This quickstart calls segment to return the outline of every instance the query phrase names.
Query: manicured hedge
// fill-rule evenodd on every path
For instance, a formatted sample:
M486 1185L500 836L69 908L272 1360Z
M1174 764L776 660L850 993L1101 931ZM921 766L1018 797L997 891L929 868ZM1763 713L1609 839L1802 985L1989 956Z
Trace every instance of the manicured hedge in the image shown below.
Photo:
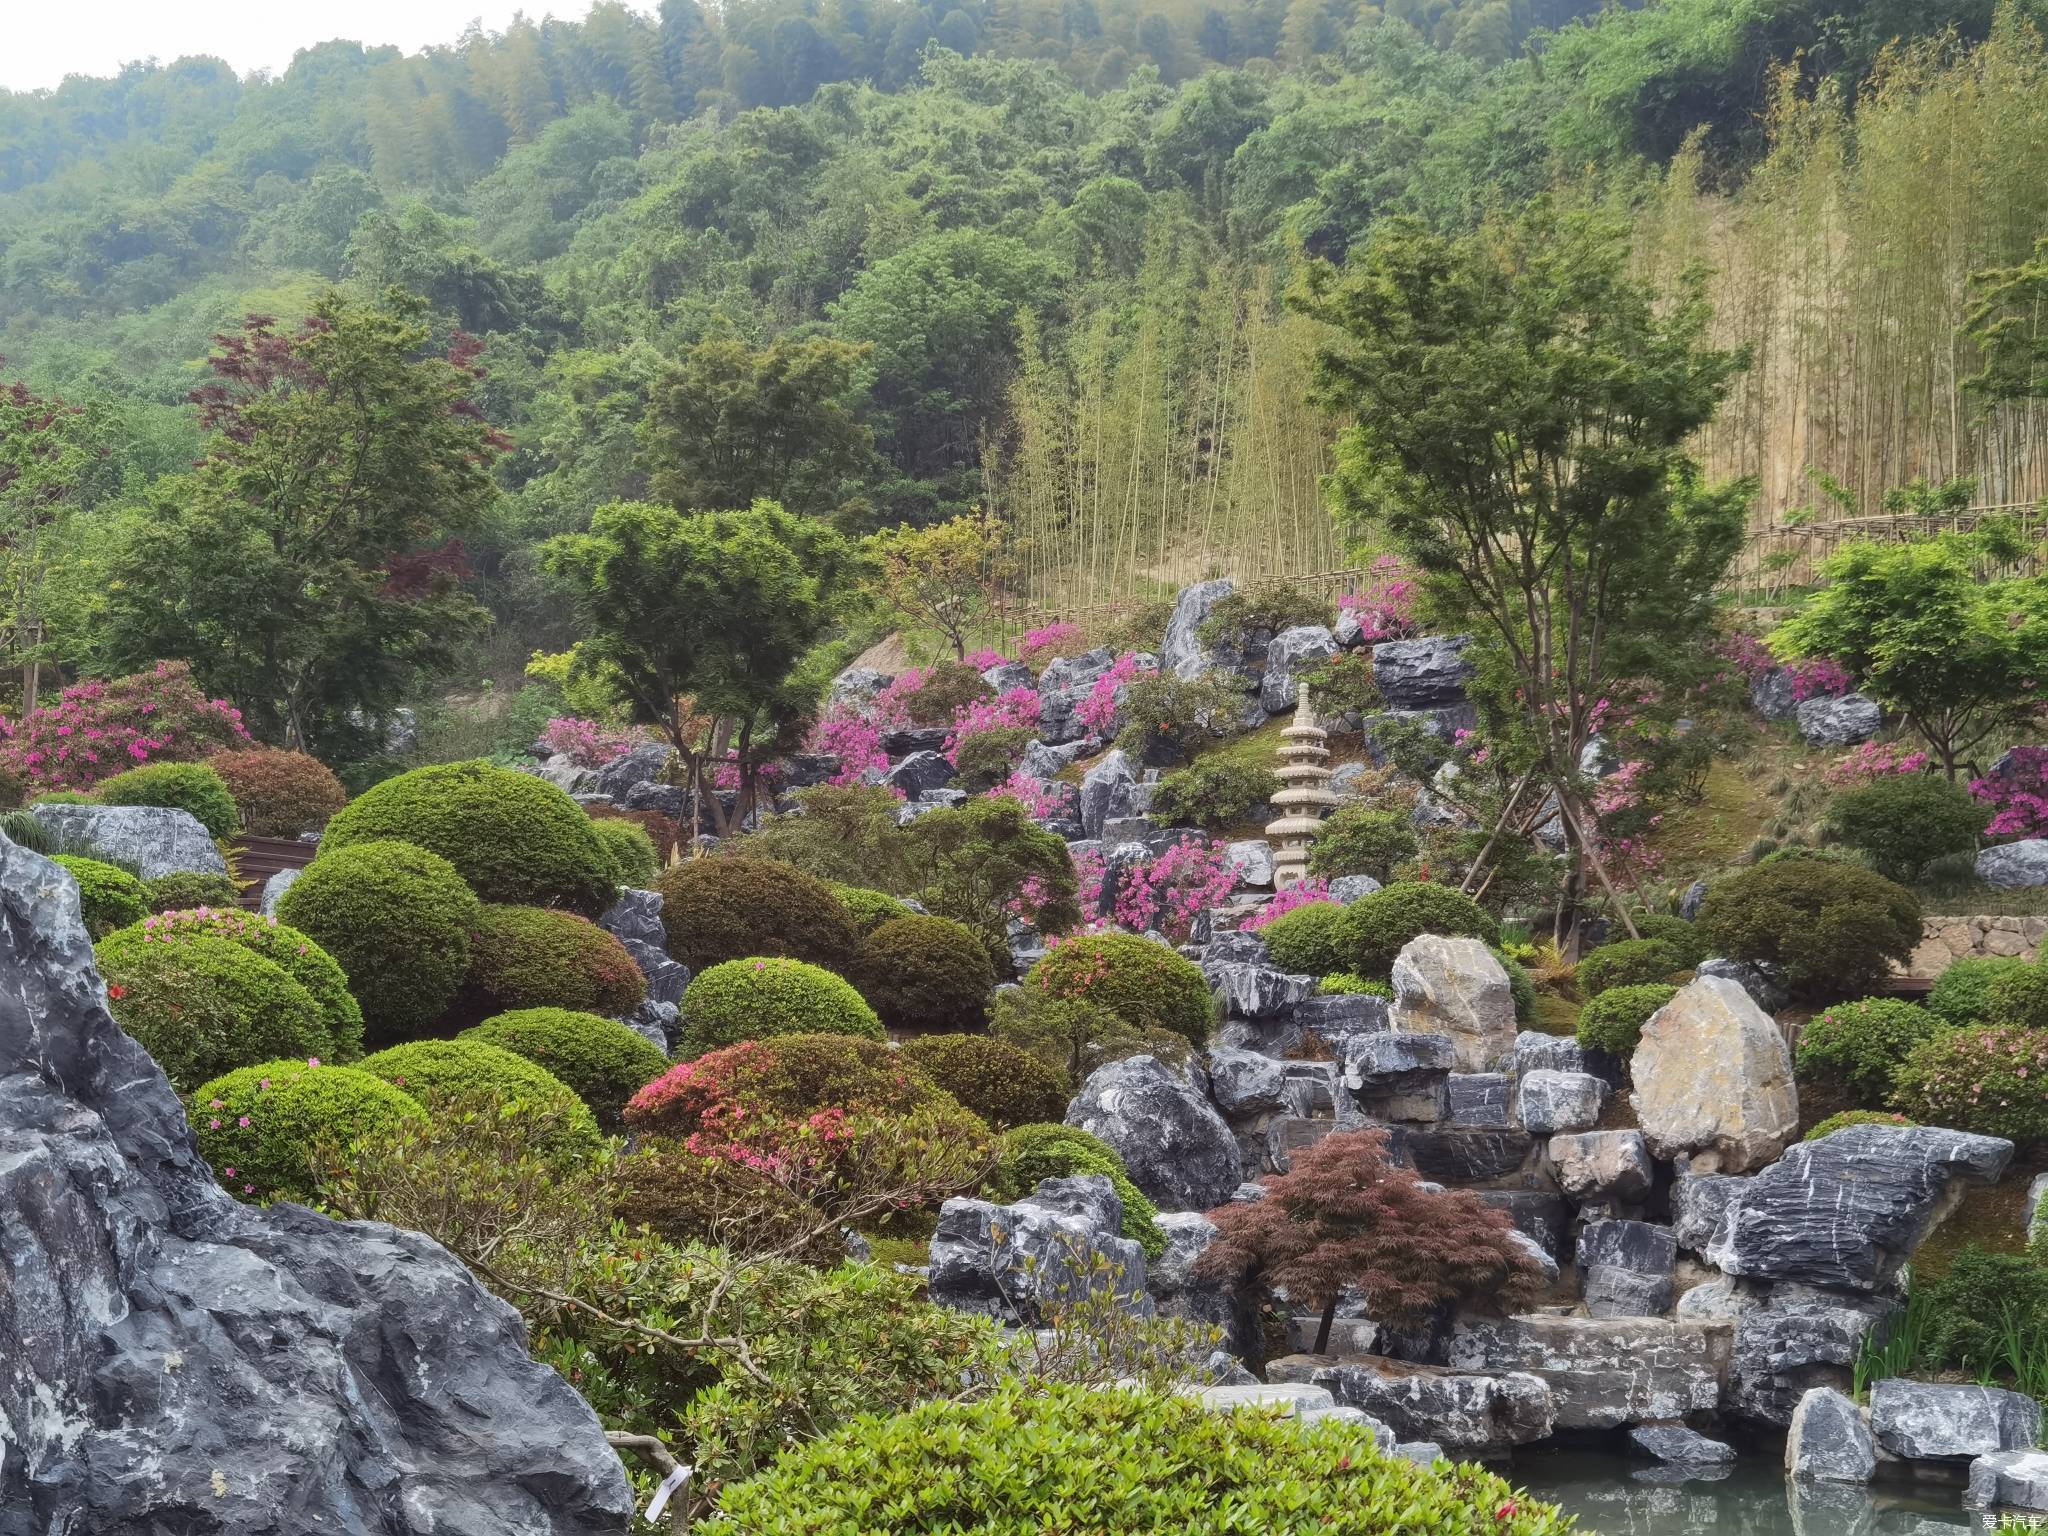
M1215 1011L1209 987L1199 968L1170 948L1133 934L1105 933L1077 936L1060 942L1030 970L1025 983L1051 997L1090 1002L1113 1011L1133 1025L1171 1030L1199 1048L1206 1043Z
M1259 930L1275 965L1285 972L1321 976L1346 970L1350 951L1346 938L1349 931L1345 908L1334 902L1312 902L1282 915Z
M686 1059L741 1041L788 1035L841 1034L881 1041L887 1037L877 1014L848 981L820 967L782 957L762 956L723 962L698 973L687 986L680 1006L682 1031L678 1054Z
M1674 946L1660 938L1620 939L1589 951L1577 964L1576 978L1582 994L1590 997L1615 988L1660 983L1689 968L1682 953Z
M1476 937L1491 947L1500 944L1499 921L1469 898L1445 886L1422 882L1404 882L1390 885L1344 908L1346 965L1332 969L1350 969L1367 976L1386 976L1403 947L1421 935Z
M104 941L96 954L114 1019L148 1051L176 1087L185 1091L210 1078L252 1062L283 1057L305 1060L328 1048L329 1031L315 999L282 968L230 939L205 935L170 944L119 943L126 929Z
M634 821L618 818L592 819L592 827L611 861L620 886L641 889L650 887L659 872L660 863L653 839L645 827Z
M1988 1026L1946 1032L1923 1041L1907 1056L1895 1075L1891 1107L1920 1123L2003 1137L2028 1145L2048 1141L2048 1031Z
M1913 894L1870 870L1840 861L1802 857L1761 864L1727 877L1709 889L1696 922L1705 945L1720 957L1779 965L1793 989L1807 996L1852 995L1873 992L1886 978L1891 962L1907 960L1921 936L1921 908Z
M843 910L857 935L866 935L882 924L895 918L915 915L912 909L899 899L881 891L828 881L828 888Z
M435 1114L517 1114L533 1126L534 1145L548 1152L573 1152L595 1148L601 1137L592 1112L568 1085L529 1058L479 1039L419 1040L386 1049L364 1059L360 1067L409 1094Z
M1992 984L2010 973L2027 969L2030 962L2018 957L1964 957L1953 961L1935 980L1926 997L1924 1007L1951 1026L1962 1027L1989 1022Z
M882 1041L845 1034L813 1034L744 1041L677 1064L633 1096L623 1114L628 1127L641 1134L686 1138L729 1113L731 1105L744 1105L748 1114L800 1118L821 1109L859 1107L900 1116L924 1109L957 1108L957 1103L898 1051Z
M616 1017L630 1013L646 999L646 977L617 937L577 914L553 909L485 904L479 910L470 935L471 958L466 980L467 1005L486 1013L535 1008L564 1008Z
M935 1034L916 1038L903 1045L899 1053L986 1122L998 1130L1061 1118L1070 1099L1064 1077L1021 1047L985 1035Z
M234 836L241 822L236 803L221 775L205 764L162 762L145 764L102 780L93 792L93 799L103 805L159 807L180 809L190 812L216 841Z
M97 942L111 932L142 920L149 912L146 884L127 871L95 859L59 853L53 860L71 875L78 888L81 917L90 938Z
M426 1111L413 1097L358 1066L310 1065L304 1058L263 1061L200 1084L187 1104L199 1149L224 1187L244 1200L311 1199L317 1182L313 1161L316 1151L342 1152L354 1140L387 1134L412 1121L424 1120Z
M1868 1103L1880 1101L1889 1090L1896 1069L1921 1043L1950 1028L1926 1009L1901 999L1873 998L1831 1006L1807 1022L1801 1031L1796 1062L1801 1074L1824 1077Z
M327 766L309 754L258 747L216 754L206 762L223 780L241 814L242 829L252 837L289 838L321 829L348 802L343 784Z
M606 1130L620 1129L624 1104L641 1088L661 1075L670 1066L665 1052L630 1027L614 1019L562 1008L544 1007L504 1012L463 1032L457 1039L476 1040L513 1052L546 1069L580 1096Z
M1661 983L1641 983L1609 988L1594 995L1582 1006L1575 1030L1577 1042L1586 1048L1605 1050L1625 1060L1636 1050L1644 1024L1678 993L1678 987Z
M1163 1256L1166 1246L1165 1231L1156 1223L1157 1207L1131 1182L1122 1159L1109 1145L1085 1130L1054 1122L1018 1125L1002 1138L1000 1160L982 1187L987 1198L1006 1205L1030 1195L1042 1180L1092 1174L1108 1178L1123 1207L1122 1236L1139 1243L1149 1261Z
M236 909L242 893L234 880L225 875L199 871L172 871L144 882L148 914L201 908L220 909Z
M929 1030L963 1030L981 1026L997 977L986 950L972 929L946 918L910 915L882 922L865 938L854 973L861 991L887 1028L904 1031Z
M857 935L843 908L825 883L795 867L770 860L741 857L713 857L688 860L664 870L657 884L664 898L662 917L671 955L698 970L740 957L783 956L842 971L849 967L857 951Z

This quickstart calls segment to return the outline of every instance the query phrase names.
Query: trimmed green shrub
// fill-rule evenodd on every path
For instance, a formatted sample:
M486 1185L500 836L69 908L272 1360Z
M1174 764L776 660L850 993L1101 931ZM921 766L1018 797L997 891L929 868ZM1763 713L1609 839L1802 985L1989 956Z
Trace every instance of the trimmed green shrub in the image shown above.
M1709 890L1696 922L1703 940L1712 953L1736 960L1781 965L1789 986L1806 997L1872 992L1884 981L1892 962L1907 960L1921 936L1921 908L1913 894L1874 872L1855 865L1806 857L1755 866L1721 880Z
M1037 1536L1051 1532L1117 1532L1121 1536L1305 1536L1336 1531L1488 1532L1488 1536L1562 1536L1573 1524L1554 1507L1518 1494L1506 1481L1470 1462L1423 1467L1379 1450L1369 1428L1246 1412L1215 1413L1186 1396L1021 1381L973 1402L930 1401L890 1418L861 1417L830 1435L787 1451L764 1473L725 1488L701 1536L814 1536L827 1531L974 1532L981 1536Z
M1905 1128L1915 1126L1915 1122L1898 1113L1870 1110L1848 1110L1831 1115L1816 1124L1805 1133L1801 1140L1815 1141L1836 1131L1858 1125L1871 1124Z
M706 1127L708 1115L723 1133L731 1129L724 1118L735 1104L744 1106L748 1115L799 1119L825 1108L860 1109L903 1117L925 1110L964 1110L897 1050L881 1040L846 1034L810 1034L744 1041L677 1064L634 1095L625 1108L625 1123L639 1134L686 1138Z
M940 917L910 915L883 922L866 938L855 971L860 990L889 1030L969 1030L983 1024L996 975L978 935L962 924Z
M611 863L619 886L640 889L649 888L659 872L660 865L653 839L645 827L635 821L612 817L592 820L592 828Z
M438 1018L454 1000L471 961L470 935L480 909L476 898L446 858L403 841L362 843L319 856L283 896L277 912L282 921L307 934L340 964L365 1017L367 1039L376 1044L404 1038Z
M1642 938L1604 944L1588 952L1578 963L1576 977L1582 994L1590 996L1618 987L1661 982L1689 968L1678 950L1662 939Z
M470 935L471 957L465 984L470 1006L486 1013L535 1008L563 1008L615 1017L630 1013L646 999L646 979L631 955L614 935L574 913L551 909L486 904L480 907Z
M255 837L290 838L322 828L347 802L347 793L335 774L316 758L303 753L259 747L216 753L205 761L222 778L240 813L243 831Z
M1873 998L1831 1006L1806 1023L1800 1035L1796 1061L1800 1072L1826 1077L1863 1100L1880 1100L1888 1090L1897 1067L1920 1043L1949 1028L1927 1010L1901 999Z
M688 1059L737 1042L786 1035L844 1034L880 1041L887 1037L876 1013L849 982L821 967L783 957L761 956L721 962L697 974L687 986L681 1004L682 1036L677 1055Z
M192 814L216 841L232 837L240 826L240 816L234 798L220 775L210 766L200 763L157 762L142 765L102 780L92 795L97 803L112 806L143 806L182 809Z
M482 900L503 904L559 907L594 918L617 898L616 869L590 818L563 790L537 777L497 767L481 760L417 768L375 785L338 813L327 826L314 867L333 855L371 841L398 840L426 849L447 860Z
M1006 781L1019 761L1028 744L1036 738L1036 729L1024 726L1005 726L976 731L958 742L952 753L956 774L953 786L971 794L985 792Z
M1259 587L1231 593L1215 603L1197 631L1197 638L1206 649L1234 647L1261 633L1275 634L1284 629L1305 625L1330 625L1333 621L1332 602L1317 593L1281 585Z
M1031 1194L1043 1179L1097 1174L1109 1179L1123 1206L1122 1236L1139 1243L1151 1261L1165 1253L1166 1235L1156 1222L1157 1208L1130 1180L1122 1159L1109 1145L1087 1131L1054 1122L1019 1125L1002 1138L999 1162L982 1186L985 1197L1006 1205Z
M1929 862L1953 855L1974 852L1991 813L1991 806L1974 798L1962 787L1932 773L1881 776L1870 783L1838 794L1830 805L1825 821L1827 836L1862 854L1879 873L1902 882L1911 881Z
M1928 1321L1919 1363L1931 1370L1950 1368L1978 1375L2005 1358L2012 1328L2037 1338L2048 1323L2048 1268L2031 1255L1988 1251L1972 1242L1957 1252L1943 1276L1926 1286L1925 1309Z
M425 1110L415 1098L360 1067L309 1064L304 1058L285 1058L247 1066L200 1084L188 1102L188 1114L200 1151L224 1187L244 1200L311 1199L318 1181L313 1168L316 1153L341 1151L353 1141L387 1135L407 1123L425 1120Z
M178 943L118 942L129 929L111 936L95 951L99 969L107 984L109 1007L116 1021L148 1051L176 1087L185 1091L210 1078L255 1061L281 1057L305 1059L329 1048L327 1026L313 997L281 967L229 939L200 934Z
M1387 975L1402 947L1420 935L1476 937L1489 946L1499 946L1500 933L1497 919L1469 898L1445 886L1421 882L1400 882L1368 895L1346 908L1346 967L1366 976Z
M174 871L144 882L148 913L191 910L203 907L211 909L232 909L238 906L241 894L235 882L228 876L198 871Z
M749 857L694 858L667 868L657 882L664 899L662 915L669 953L697 970L738 958L783 956L842 971L850 966L858 947L853 927L827 885L791 865Z
M697 1153L678 1143L655 1137L641 1142L615 1165L612 1214L631 1231L644 1226L673 1245L697 1243L720 1248L737 1257L766 1254L827 1270L846 1264L847 1246L839 1227L803 1196L731 1157Z
M1069 1097L1064 1077L1022 1048L988 1036L965 1034L932 1034L904 1043L899 1053L922 1069L935 1083L998 1131L1030 1123L1056 1120L1065 1113Z
M1257 821L1282 784L1265 764L1225 755L1201 759L1189 768L1164 776L1154 791L1149 813L1162 825L1193 825L1212 832Z
M147 889L142 881L127 871L95 859L59 853L52 860L71 874L78 890L81 917L89 937L96 942L115 930L139 922L148 914Z
M1374 996L1392 1001L1393 993L1390 982L1363 977L1354 972L1340 971L1321 976L1318 991L1326 995L1359 994Z
M595 1148L602 1139L592 1112L566 1083L533 1061L510 1050L476 1039L412 1041L365 1057L360 1066L408 1094L435 1114L516 1114L545 1122L547 1128L536 1144L542 1151L564 1153Z
M1323 830L1310 845L1309 873L1329 878L1364 874L1385 883L1393 881L1393 871L1419 853L1419 842L1409 818L1403 813L1358 803L1341 807L1324 822Z
M1241 732L1246 699L1234 680L1211 674L1189 679L1167 669L1137 674L1122 687L1116 717L1121 726L1115 745L1134 756L1144 756L1147 761L1188 760L1213 740Z
M1199 968L1170 948L1136 935L1105 933L1072 937L1059 943L1029 971L1024 984L1050 997L1084 1001L1108 1008L1135 1026L1173 1031L1198 1048L1206 1043L1215 1011L1209 987Z
M912 909L899 899L878 890L828 882L828 887L857 935L863 937L882 924L896 918L915 915Z
M1333 901L1315 901L1289 911L1258 930L1276 966L1284 972L1319 976L1345 970L1348 959L1346 909Z
M991 697L993 690L979 672L963 663L947 662L930 668L921 682L903 694L901 700L914 726L935 727L950 725L959 709L976 700Z
M1893 1080L1892 1107L1920 1123L2002 1137L2029 1144L2048 1140L2048 1031L1985 1026L1945 1032L1922 1041L1899 1066Z
M1925 999L1925 1008L1951 1026L1961 1027L1990 1022L1990 996L1992 984L2009 973L2029 969L2029 962L2019 957L1965 957L1953 961L1935 980Z
M546 1069L577 1093L606 1130L622 1129L622 1110L634 1093L668 1069L666 1053L630 1027L614 1019L563 1008L543 1007L504 1012L463 1032L457 1039L475 1040L513 1052Z
M1995 1025L2048 1030L2048 964L2033 964L2009 970L1992 979L1986 990L1986 1022Z
M1664 943L1679 955L1683 969L1692 969L1708 957L1701 937L1694 923L1674 914L1647 913L1635 915L1634 920L1638 936L1644 939L1654 939Z
M1641 1031L1650 1018L1676 995L1679 988L1662 982L1617 986L1595 994L1581 1008L1574 1034L1579 1044L1588 1048L1605 1050L1627 1061L1639 1044Z
M1026 1051L1061 1077L1071 1091L1103 1064L1147 1053L1170 1065L1184 1066L1192 1049L1185 1036L1165 1029L1134 1024L1111 1010L1091 1002L1054 997L1036 989L1019 986L997 992L991 1009L990 1036Z

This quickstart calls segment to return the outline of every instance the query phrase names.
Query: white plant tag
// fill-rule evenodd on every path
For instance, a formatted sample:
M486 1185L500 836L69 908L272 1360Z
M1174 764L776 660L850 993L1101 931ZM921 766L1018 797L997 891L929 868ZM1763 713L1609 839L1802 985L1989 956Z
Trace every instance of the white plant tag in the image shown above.
M692 1465L680 1465L666 1477L653 1496L643 1518L651 1524L661 1516L672 1496L686 1484L693 1475L694 1469Z

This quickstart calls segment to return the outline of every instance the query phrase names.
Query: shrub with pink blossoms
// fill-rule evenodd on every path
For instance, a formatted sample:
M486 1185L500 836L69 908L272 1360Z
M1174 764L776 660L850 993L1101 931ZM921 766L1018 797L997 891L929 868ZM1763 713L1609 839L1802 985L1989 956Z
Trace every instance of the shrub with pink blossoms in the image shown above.
M969 652L964 658L964 664L979 672L985 672L996 667L1007 665L1010 659L998 651L987 648Z
M0 772L21 779L30 791L88 790L101 780L141 764L162 761L199 761L219 750L245 745L251 740L238 710L225 700L209 700L193 682L186 662L159 662L152 670L111 680L89 680L65 688L52 703L31 711L0 736Z
M975 737L992 731L1022 728L1034 729L1040 724L1041 706L1038 694L1029 688L1015 688L994 697L974 700L956 710L952 727L943 747L944 758L957 767L959 747Z
M989 791L990 796L1007 796L1020 802L1032 817L1041 820L1059 815L1066 806L1067 800L1059 787L1032 777L1015 768L1004 783Z
M1043 627L1027 631L1020 648L1020 659L1035 670L1041 669L1053 660L1060 657L1078 654L1086 648L1079 625L1061 620Z
M848 703L836 703L829 708L812 729L806 741L806 750L813 753L830 754L839 759L839 769L827 780L833 786L844 787L861 783L868 771L886 771L890 760L881 745L883 726Z
M620 757L634 745L637 739L633 732L608 730L594 721L577 717L555 717L548 720L538 739L550 755L567 755L576 766L599 769Z
M1113 734L1125 686L1139 677L1155 675L1157 669L1140 665L1137 652L1125 652L1102 674L1095 679L1088 696L1076 710L1076 717L1095 734L1104 735Z
M1985 833L1991 836L2025 838L2048 836L2048 746L2023 746L2012 748L2005 771L1993 777L1974 779L1969 787L1973 796L1995 808Z
M1418 588L1396 557L1385 553L1371 562L1365 582L1359 591L1340 595L1338 602L1339 611L1355 613L1361 626L1361 639L1368 644L1406 637L1414 633Z
M1297 882L1276 894L1268 905L1245 918L1239 925L1241 931L1256 932L1301 907L1333 901L1327 880L1322 877L1312 877Z
M1795 700L1803 702L1812 699L1837 697L1850 693L1855 682L1846 668L1832 658L1818 657L1789 664L1788 670Z
M1227 861L1222 844L1187 836L1155 857L1127 868L1119 884L1113 912L1119 924L1139 933L1155 927L1174 943L1185 942L1200 914L1226 899L1236 886L1236 872Z
M1931 756L1924 750L1906 751L1901 742L1867 741L1822 771L1822 782L1829 787L1839 789L1859 788L1890 776L1918 773L1926 770Z

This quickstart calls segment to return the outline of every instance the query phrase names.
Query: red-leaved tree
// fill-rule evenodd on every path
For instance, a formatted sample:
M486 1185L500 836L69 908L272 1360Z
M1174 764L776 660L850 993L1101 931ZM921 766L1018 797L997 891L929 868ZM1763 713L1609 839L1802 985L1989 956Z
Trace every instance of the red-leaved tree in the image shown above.
M1349 1286L1365 1292L1373 1318L1386 1322L1411 1321L1445 1304L1482 1304L1489 1309L1511 1309L1533 1304L1544 1282L1535 1259L1512 1240L1510 1218L1469 1191L1430 1190L1414 1171L1390 1160L1384 1131L1338 1133L1293 1156L1291 1172L1262 1178L1266 1199L1226 1205L1207 1214L1220 1232L1199 1260L1200 1272L1285 1291L1293 1301L1323 1308L1314 1353L1326 1351L1340 1293Z

